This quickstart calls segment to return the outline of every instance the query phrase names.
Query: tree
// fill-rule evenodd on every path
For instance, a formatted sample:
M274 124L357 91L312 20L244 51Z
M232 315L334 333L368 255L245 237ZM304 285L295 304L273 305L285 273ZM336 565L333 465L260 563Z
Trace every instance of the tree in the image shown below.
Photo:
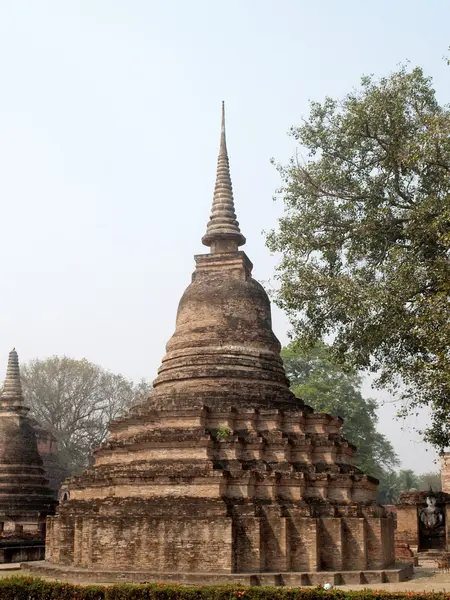
M419 482L418 489L422 491L427 491L431 488L434 492L442 490L441 476L440 472L427 472L429 473L424 473L419 476Z
M400 492L407 491L414 489L418 489L420 485L421 480L419 476L413 471L409 469L405 470L401 470L398 474Z
M372 77L363 77L360 90L348 94L341 102L327 97L323 103L312 102L309 118L290 132L306 151L306 160L292 159L287 166L278 166L282 179L281 193L285 203L285 214L279 221L279 227L268 235L267 242L271 250L283 254L276 274L280 284L276 297L277 304L287 311L297 338L304 347L311 347L318 340L331 335L334 355L342 363L377 373L377 384L401 395L405 413L427 404L432 408L432 422L423 432L426 440L441 449L450 444L450 109L438 104L430 79L418 68L410 70L402 68L390 76L377 80Z
M120 375L111 373L88 361L55 356L44 360L34 360L22 366L21 372L23 389L26 402L31 409L30 414L45 428L52 432L57 440L62 464L67 467L70 473L74 473L87 465L93 448L102 442L106 437L108 423L122 413L133 404L148 395L151 385L143 379L137 386Z
M330 349L326 344L319 342L309 351L300 351L293 342L282 350L281 354L288 377L291 383L291 388L295 395L303 400L317 411L339 416L344 419L343 434L350 442L357 446L356 464L364 472L382 478L386 469L391 469L398 464L398 459L391 444L386 437L376 430L377 416L376 412L377 404L375 400L364 398L360 392L361 378L356 371L344 372L341 367L332 361Z
M380 482L379 489L378 487L377 501L383 504L396 504L401 493L407 491L414 489L419 489L421 477L411 470L400 470L399 472L391 471L385 472Z
M377 501L381 504L395 504L399 497L402 490L401 488L400 481L398 474L394 471L386 471L380 481L380 484L377 491Z

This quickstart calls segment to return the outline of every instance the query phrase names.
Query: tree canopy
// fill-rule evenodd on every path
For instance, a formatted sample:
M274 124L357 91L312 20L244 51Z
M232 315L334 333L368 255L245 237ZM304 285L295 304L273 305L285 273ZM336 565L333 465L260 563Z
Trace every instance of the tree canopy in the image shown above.
M54 356L44 360L37 359L23 365L21 369L22 386L26 403L31 409L30 413L43 427L52 432L57 440L61 463L72 473L76 472L87 465L91 457L92 449L105 439L109 421L117 417L133 404L146 397L152 386L144 380L136 384L120 375L109 372L85 359L77 360L66 357Z
M420 491L429 491L431 489L436 492L441 490L441 478L439 472L433 472L417 474L411 470L401 470L397 472L393 471L387 472L382 477L378 490L377 501L383 504L395 504L398 500L401 493L412 489L416 489Z
M356 371L344 372L341 367L333 362L329 347L323 343L319 343L309 351L300 351L294 342L282 349L282 356L287 375L291 383L291 388L294 393L317 411L339 416L344 419L343 434L350 442L357 446L356 464L364 472L382 478L386 469L391 469L398 465L398 458L389 440L375 428L378 420L376 411L377 405L375 400L363 397L360 390L361 378Z
M426 439L440 449L450 445L450 198L450 110L438 103L431 81L419 68L409 69L405 67L385 78L363 77L360 88L340 100L328 97L321 103L312 101L309 117L291 131L305 157L292 159L287 166L278 165L282 180L280 192L286 209L277 229L268 234L267 244L271 250L282 254L277 274L280 285L275 300L288 314L296 337L305 348L322 339L331 339L335 357L343 363L377 373L377 384L402 395L405 412L427 404L432 407L432 422L423 430Z

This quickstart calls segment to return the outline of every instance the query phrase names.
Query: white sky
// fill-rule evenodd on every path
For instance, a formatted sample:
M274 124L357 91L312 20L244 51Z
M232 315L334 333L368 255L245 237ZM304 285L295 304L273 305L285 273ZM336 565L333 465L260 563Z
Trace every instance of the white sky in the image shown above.
M276 257L270 257L261 232L274 226L283 206L271 200L279 181L270 157L286 163L296 147L286 131L308 113L308 100L343 95L358 84L362 73L386 74L408 58L434 77L441 103L448 101L450 71L442 59L449 45L450 4L442 0L416 1L296 0L79 0L75 2L56 0L0 0L0 195L1 201L0 358L6 364L7 352L16 345L22 361L59 354L88 359L128 377L153 379L174 326L177 304L193 270L193 254L205 251L200 242L209 215L219 137L220 101L226 99L228 141L238 217L248 241L245 250L255 265L255 277L263 282L272 278ZM433 469L432 454L393 418L395 410L389 404L380 410L380 429L392 440L406 467L421 471ZM283 343L289 326L283 314L274 308L274 329Z

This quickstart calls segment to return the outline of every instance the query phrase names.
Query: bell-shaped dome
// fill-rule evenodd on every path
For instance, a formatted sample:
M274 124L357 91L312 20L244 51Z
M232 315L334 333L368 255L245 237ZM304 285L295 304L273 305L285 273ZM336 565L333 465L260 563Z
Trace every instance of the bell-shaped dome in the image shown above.
M218 393L222 403L224 394L235 404L243 402L298 402L290 391L280 356L280 344L272 330L271 314L269 298L261 285L251 277L252 265L246 254L238 249L245 241L236 218L225 136L224 112L222 114L222 130L212 211L203 243L210 247L210 254L196 256L196 267L192 282L186 290L179 304L175 332L167 345L167 351L154 384L156 395L194 393L210 399Z

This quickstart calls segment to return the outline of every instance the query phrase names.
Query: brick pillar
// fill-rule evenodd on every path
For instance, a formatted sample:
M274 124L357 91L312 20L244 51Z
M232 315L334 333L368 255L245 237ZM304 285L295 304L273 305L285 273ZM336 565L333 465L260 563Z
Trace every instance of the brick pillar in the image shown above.
M69 515L59 516L59 560L60 564L69 565L73 563L74 537L74 519Z
M450 493L450 452L445 452L440 455L441 480L442 490L443 492Z
M279 571L287 571L287 560L286 517L280 516L278 507L267 507L264 515L261 519L261 551L262 549L261 563L263 570L268 572Z
M261 572L261 554L260 550L261 538L260 518L253 516L238 516L233 518L232 532L233 542L233 572Z
M390 517L386 518L386 517L382 519L382 544L384 551L384 568L391 567L395 562L395 536L394 519Z
M367 517L368 566L367 564L368 569L382 569L388 567L393 563L394 557L393 530L391 520L385 517Z
M367 570L367 539L366 522L364 518L343 518L343 570Z
M445 515L446 543L446 550L449 551L450 547L450 504L446 504L445 507Z
M73 559L74 565L82 565L82 543L83 521L83 517L75 517L74 521L74 548Z
M303 571L316 571L318 568L318 559L317 520L309 517L302 517L294 515L287 519L287 540L288 570L296 572Z
M55 531L56 517L47 517L46 533L45 548L45 560L51 562L58 562L55 560L56 556L56 551L55 547L56 539Z
M399 505L397 508L397 528L395 536L398 543L407 543L413 552L420 550L419 545L419 532L418 511L416 506L409 506L407 505L403 506Z
M342 518L324 517L319 520L319 546L320 570L333 570L338 571L343 569L343 523Z
M83 518L82 525L81 536L80 561L80 565L83 567L88 568L92 566L92 555L93 551L92 538L92 518Z

